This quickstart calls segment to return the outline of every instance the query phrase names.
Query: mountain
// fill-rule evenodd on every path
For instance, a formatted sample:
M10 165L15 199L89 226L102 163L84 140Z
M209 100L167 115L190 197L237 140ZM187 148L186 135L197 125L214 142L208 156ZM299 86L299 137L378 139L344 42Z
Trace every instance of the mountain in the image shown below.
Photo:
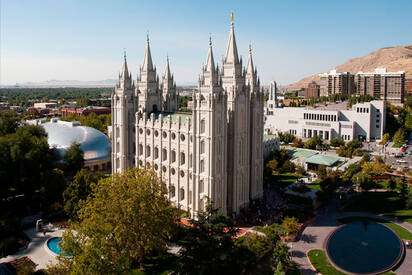
M94 81L89 81L67 80L50 80L42 82L31 82L17 83L14 85L3 85L0 87L7 87L12 88L16 87L21 88L49 88L72 87L114 87L116 80L114 79L104 79L106 80Z
M372 72L378 67L386 67L388 71L405 71L406 74L406 78L412 78L412 44L404 46L388 47L379 49L365 56L350 59L345 63L335 67L337 70L344 72L349 72L356 75L359 71L368 72ZM298 90L302 88L306 88L309 83L313 81L319 83L320 78L317 74L302 79L294 84L288 85L288 90Z

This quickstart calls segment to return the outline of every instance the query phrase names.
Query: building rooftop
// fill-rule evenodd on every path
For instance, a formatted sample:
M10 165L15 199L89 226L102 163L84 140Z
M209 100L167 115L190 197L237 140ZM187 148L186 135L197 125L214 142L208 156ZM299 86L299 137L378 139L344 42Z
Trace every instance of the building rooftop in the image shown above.
M303 159L309 158L314 155L318 154L318 152L310 150L300 149L288 146L283 147L290 152L289 153L292 155L292 160L300 158L305 158Z
M319 165L332 166L338 162L339 162L339 158L335 157L327 156L317 154L310 157L305 160L306 163L310 163Z
M278 137L275 135L264 135L263 137L263 141L265 141Z
M48 140L49 146L55 149L58 154L58 161L62 161L66 151L73 142L79 142L84 153L85 162L109 158L111 150L111 143L108 137L103 133L96 129L85 126L81 126L79 122L75 121L72 122L62 121L58 119L53 119L49 122L41 121L37 124L43 127L48 135Z
M149 116L149 118L151 114L154 114L154 116L156 120L158 119L161 114L163 118L163 121L165 121L169 118L167 117L171 117L172 124L178 121L178 117L180 117L182 123L186 123L187 120L190 120L190 122L192 118L192 114L191 113L175 112L152 112Z

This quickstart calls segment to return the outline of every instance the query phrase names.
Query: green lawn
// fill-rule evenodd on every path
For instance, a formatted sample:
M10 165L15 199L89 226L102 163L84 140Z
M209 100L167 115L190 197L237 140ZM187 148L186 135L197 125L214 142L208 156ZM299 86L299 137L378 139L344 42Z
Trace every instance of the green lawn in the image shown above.
M321 190L320 184L320 180L318 179L316 180L310 184L307 185L307 187L318 190Z
M333 267L331 263L329 261L324 250L317 249L313 249L308 252L308 256L310 260L311 263L319 273L326 275L344 275L346 274L342 272Z
M347 217L339 219L339 222L343 223L347 223L356 221L365 220L365 219L381 223L392 229L393 231L397 233L400 238L404 240L412 240L412 232L409 231L401 226L397 225L397 224L380 219L376 219L367 217Z
M360 196L350 201L344 211L355 212L370 212L379 214L383 214L387 216L396 217L400 219L408 222L412 224L412 209L404 209L404 202L399 198L398 194L389 192L370 192L359 195Z
M308 256L312 265L313 265L318 272L324 275L345 275L347 274L340 271L333 267L331 263L329 261L324 250L317 249L313 249L308 252ZM383 275L395 275L395 273L391 272L387 272L382 274Z
M296 180L300 177L297 174L293 173L284 173L276 175L275 176L274 174L273 179L270 184L277 187L282 188L284 188L293 183L297 181Z

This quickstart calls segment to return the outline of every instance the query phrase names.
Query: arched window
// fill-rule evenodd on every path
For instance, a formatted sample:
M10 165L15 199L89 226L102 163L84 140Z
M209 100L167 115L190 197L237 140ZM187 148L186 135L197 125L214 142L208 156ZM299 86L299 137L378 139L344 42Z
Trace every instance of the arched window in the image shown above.
M176 160L176 152L173 150L171 153L171 161L173 164Z
M199 193L203 193L204 191L204 181L202 178L199 182Z
M168 160L167 159L167 151L168 150L164 149L162 151L162 161Z
M179 192L180 194L180 200L184 200L185 198L185 190L182 188L181 187Z
M169 192L171 197L175 197L175 186L171 185L170 184Z
M205 162L203 158L200 162L200 171L202 174L205 170Z
M206 127L205 123L205 119L202 119L200 123L200 133L205 133L205 127Z
M144 151L143 153L143 145L141 144L139 144L139 155L143 155Z
M150 146L146 146L146 156L149 157L150 157L151 153L150 150L151 150Z
M155 147L154 150L154 159L157 159L159 155L159 151L158 147Z
M205 153L205 141L203 140L201 140L200 145L200 153L203 154Z
M182 152L181 151L180 158L180 164L183 165L185 164L185 154Z
M189 168L192 168L192 154L190 154L189 157Z

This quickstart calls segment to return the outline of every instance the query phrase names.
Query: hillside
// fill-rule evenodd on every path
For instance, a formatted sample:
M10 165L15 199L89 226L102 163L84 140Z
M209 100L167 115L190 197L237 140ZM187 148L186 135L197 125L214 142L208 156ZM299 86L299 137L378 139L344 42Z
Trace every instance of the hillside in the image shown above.
M377 50L365 56L361 57L353 58L335 68L343 72L347 72L348 71L354 74L360 71L367 72L374 71L375 68L380 67L386 67L388 71L398 71L403 70L406 74L406 78L412 78L412 44L404 47L400 46L394 47L388 47ZM288 86L288 89L295 90L306 88L311 81L319 82L320 78L317 74L302 79L296 83Z

